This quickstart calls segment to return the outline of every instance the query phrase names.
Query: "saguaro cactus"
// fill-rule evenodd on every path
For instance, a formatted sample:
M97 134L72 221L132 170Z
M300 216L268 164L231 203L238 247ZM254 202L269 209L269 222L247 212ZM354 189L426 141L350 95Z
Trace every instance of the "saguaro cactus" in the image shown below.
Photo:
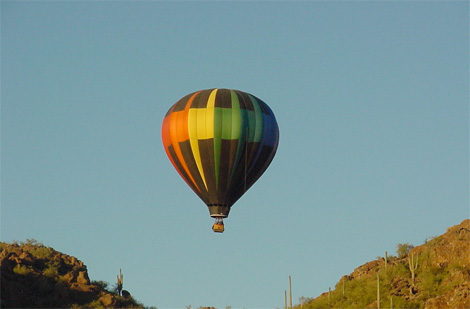
M385 264L385 271L387 271L388 261L388 253L389 252L385 251L385 256L384 260Z
M380 309L380 285L379 274L377 274L377 308Z
M411 254L411 256L408 256L408 260L409 268L411 273L412 287L416 286L415 285L415 270L417 269L418 265L418 254L416 257L416 261L414 261L414 254Z
M117 287L118 295L121 295L121 293L123 286L123 275L121 270L120 268L120 273L117 277Z
M290 309L294 308L292 306L292 288L291 281L291 277L289 274L289 307Z
M331 291L331 287L329 287L328 296L328 308L330 308L330 303Z
M285 305L284 308L287 309L288 309L287 302L287 292L285 289L284 294Z

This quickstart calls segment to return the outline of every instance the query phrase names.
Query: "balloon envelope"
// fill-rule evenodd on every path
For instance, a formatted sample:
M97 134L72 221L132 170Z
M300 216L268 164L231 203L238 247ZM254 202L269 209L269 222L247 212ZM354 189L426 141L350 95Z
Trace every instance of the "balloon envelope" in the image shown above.
M241 91L228 89L209 89L195 92L183 97L170 108L163 121L162 128L162 139L165 150L169 158L180 175L208 207L212 217L227 217L231 206L245 193L264 172L271 162L276 152L279 139L279 130L274 114L267 104L255 96Z

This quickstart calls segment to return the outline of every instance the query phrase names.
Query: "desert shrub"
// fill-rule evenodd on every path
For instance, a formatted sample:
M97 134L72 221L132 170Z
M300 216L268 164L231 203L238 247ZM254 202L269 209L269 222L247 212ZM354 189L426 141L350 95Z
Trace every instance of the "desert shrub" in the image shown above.
M351 281L349 285L350 293L346 294L346 297L351 300L355 303L362 308L373 302L376 298L376 280L368 280L364 279L360 280Z
M425 299L439 295L444 294L447 290L451 288L450 286L441 284L450 274L444 269L437 267L429 267L428 271L421 273L418 278L419 280L420 296Z
M65 277L66 276L63 276L59 274L58 278L57 279L57 284L63 285L67 285L68 281Z
M21 245L39 246L43 246L43 243L36 240L37 239L31 238L33 239L26 239L26 241L24 242L20 242Z
M403 297L395 296L394 294L393 299L393 308L400 308L413 309L417 309L421 307L420 303L415 301L407 300ZM381 302L383 308L390 308L390 297L388 297Z
M318 299L313 302L304 303L302 307L308 309L313 309L328 308L328 300L327 296L322 297Z
M390 266L385 274L385 278L389 280L389 281L396 277L402 278L406 278L410 277L410 273L407 262L400 262L402 263L397 263L391 267Z
M43 271L43 275L47 277L54 278L58 276L58 269L54 267L49 267L47 268Z
M91 284L94 285L95 285L103 289L103 290L107 290L108 292L109 283L104 281L91 281Z
M31 271L31 269L25 265L22 265L18 264L14 267L13 272L20 275L26 275L30 273Z
M407 243L401 243L396 245L397 250L396 251L399 258L402 258L407 256L409 251L415 247L411 244Z
M33 256L39 259L45 259L49 258L53 255L54 251L52 248L44 246L37 246L33 247L28 251L33 255Z
M49 261L51 262L47 262L46 265L47 267L43 270L43 274L44 276L52 278L60 276L59 275L59 271L60 263L57 261Z
M299 303L302 304L306 304L314 299L312 298L302 296L300 297L299 298ZM226 306L226 308L227 309L227 307L228 307L230 306Z

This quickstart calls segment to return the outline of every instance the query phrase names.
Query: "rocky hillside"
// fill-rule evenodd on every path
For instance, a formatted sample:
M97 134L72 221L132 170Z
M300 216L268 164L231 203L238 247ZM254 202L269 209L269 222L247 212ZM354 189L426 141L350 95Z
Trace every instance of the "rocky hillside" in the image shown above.
M135 307L142 308L143 306L135 301L130 295L123 297L106 289L107 283L100 281L90 281L86 267L83 262L72 256L60 253L33 240L29 240L25 243L17 244L9 244L0 242L1 296L1 308L29 308L34 307L38 308L91 307Z
M392 256L382 257L358 267L349 275L343 276L336 285L334 290L325 293L314 299L302 299L303 303L296 308L315 308L423 308L427 309L436 308L470 308L470 220L466 219L459 225L448 228L446 233L416 247L410 246L403 252L398 257Z

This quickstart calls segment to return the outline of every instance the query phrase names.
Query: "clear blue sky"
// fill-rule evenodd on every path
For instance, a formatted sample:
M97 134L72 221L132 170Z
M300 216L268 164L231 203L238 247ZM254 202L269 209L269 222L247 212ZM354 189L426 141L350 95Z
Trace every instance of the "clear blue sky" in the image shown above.
M417 245L469 217L469 5L467 1L373 2L223 2L1 1L1 241L36 239L55 249L78 257L87 265L91 279L114 283L121 267L124 274L124 286L139 302L162 309L207 306L241 308L282 308L290 274L292 278L294 303L302 296L316 297L358 266L387 252L394 253L396 244L407 242ZM173 169L163 149L160 136L161 122L168 108L187 93L212 87L240 89L260 97L273 109L279 124L281 137L278 152L267 172L233 208L223 234L213 234L208 210Z

